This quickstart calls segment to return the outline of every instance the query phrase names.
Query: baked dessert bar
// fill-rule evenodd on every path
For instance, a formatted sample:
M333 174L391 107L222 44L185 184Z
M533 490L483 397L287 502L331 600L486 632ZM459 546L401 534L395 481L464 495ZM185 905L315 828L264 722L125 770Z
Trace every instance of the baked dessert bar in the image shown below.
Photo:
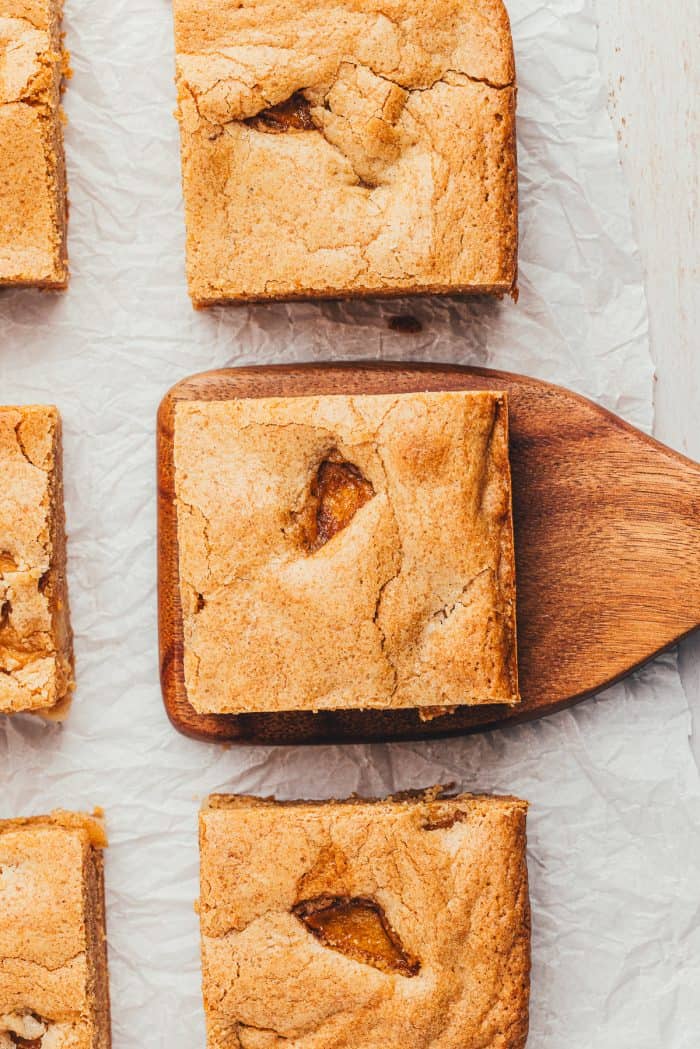
M100 817L58 811L50 816L0 821L0 1049L107 1049L111 1046L102 850L107 843Z
M506 395L499 393L447 392L366 396L329 396L177 402L174 419L174 456L180 591L183 617L185 682L189 702L198 713L249 713L292 710L419 708L425 717L459 705L517 702L515 584Z
M228 301L430 293L507 293L515 288L517 251L517 187L515 133L515 71L509 19L501 0L403 0L399 3L347 0L290 0L224 4L219 0L174 0L176 55L190 294L198 307Z
M68 278L66 243L67 206L60 97L66 62L60 30L63 0L0 0L0 284L65 288Z
M0 714L33 712L58 721L67 715L73 688L73 659L66 576L66 549L63 499L61 425L59 413L54 407L32 406L28 407L0 407L0 625Z
M524 1049L528 1030L530 927L526 857L526 803L513 798L462 796L444 799L438 790L379 801L274 803L253 798L213 796L200 817L201 889L199 906L202 936L203 986L209 1049L260 1049L289 1043L297 1049L377 1049Z

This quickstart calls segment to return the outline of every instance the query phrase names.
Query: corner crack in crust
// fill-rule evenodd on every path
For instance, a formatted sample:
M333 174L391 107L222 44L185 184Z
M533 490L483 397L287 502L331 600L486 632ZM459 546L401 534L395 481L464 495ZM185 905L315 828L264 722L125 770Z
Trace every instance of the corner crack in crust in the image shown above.
M16 442L19 450L23 457L29 465L38 469L42 469L45 473L46 470L34 463L28 454L21 436L21 427L24 419L20 419L13 428L14 430Z
M381 609L381 605L385 591L389 584L396 580L401 572L402 564L400 564L396 572L388 579L383 583L378 592L372 622L376 626L380 636L380 649L391 669L394 679L390 696L391 698L396 693L398 686L398 670L392 659L387 651L387 637L379 621Z
M477 580L486 574L494 574L494 569L488 566L473 575L462 588L458 596L451 602L447 602L436 611L430 614L430 619L437 619L441 622L445 623L454 612L458 606L467 607L468 603L464 599Z
M258 1033L273 1035L277 1040L284 1041L290 1041L294 1036L284 1035L274 1028L270 1027L264 1027L249 1023L238 1021L236 1025L236 1034L239 1039L239 1045L244 1049L243 1044L240 1040L240 1032L251 1031Z
M366 69L378 78L398 87L408 94L423 93L430 91L440 84L459 87L467 85L459 81L483 84L495 90L505 90L515 85L515 79L512 78L506 82L493 81L485 77L478 77L461 70L449 68L427 86L407 86L397 79L392 78L385 74L380 73L370 66L357 62L351 62L358 68Z
M3 956L0 960L0 969L4 968L7 963L19 963L34 968L51 975L62 971L67 968L80 959L85 957L85 949L77 952L72 956L64 960L58 965L50 967L22 956Z
M181 506L193 517L200 516L203 522L202 529L206 551L207 578L211 580L211 569L210 565L211 555L211 542L209 536L209 531L211 523L208 517L200 507L188 502L184 499L178 496L177 503ZM193 591L198 592L194 586Z

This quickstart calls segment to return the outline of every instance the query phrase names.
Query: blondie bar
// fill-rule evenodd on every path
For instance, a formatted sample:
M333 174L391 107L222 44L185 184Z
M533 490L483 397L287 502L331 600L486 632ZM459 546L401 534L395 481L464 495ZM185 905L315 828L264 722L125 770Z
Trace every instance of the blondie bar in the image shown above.
M58 721L67 715L73 688L73 657L66 575L66 550L62 474L61 421L54 407L35 406L27 407L0 407L0 602L0 714L33 712Z
M0 285L33 285L50 288L64 288L68 279L66 239L67 209L60 95L65 69L65 61L60 30L63 0L0 0Z
M102 853L106 840L100 818L57 811L50 816L0 821L0 1049L109 1049L111 1042Z
M524 1049L528 1026L530 927L526 857L526 803L515 799L463 795L448 799L437 790L375 801L277 803L244 797L213 796L200 817L201 889L199 906L202 936L203 986L209 1049L255 1049L286 1043L302 1049L337 1047L401 1049Z
M515 288L517 263L517 188L515 136L515 71L509 19L501 0L369 0L286 0L223 4L218 0L174 0L176 55L190 293L197 306L228 301L430 293L507 293Z
M175 409L174 452L180 594L184 629L184 670L188 701L198 713L237 714L277 711L418 708L424 716L462 705L518 702L515 607L515 581L506 395L499 393L450 392L364 396L330 396L178 402Z

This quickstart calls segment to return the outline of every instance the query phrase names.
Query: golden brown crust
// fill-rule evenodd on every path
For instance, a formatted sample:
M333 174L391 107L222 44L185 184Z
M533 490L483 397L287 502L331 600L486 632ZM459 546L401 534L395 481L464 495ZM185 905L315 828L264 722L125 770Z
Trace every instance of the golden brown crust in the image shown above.
M367 1049L378 1045L416 1049L524 1049L528 1025L530 920L525 852L526 803L514 798L444 797L437 790L378 801L277 803L248 798L213 797L201 812L200 827L203 983L209 1049L265 1049L283 1042L299 1049ZM308 925L308 916L337 905L331 938ZM358 915L375 913L382 924L356 924L342 930L351 906ZM382 946L382 927L387 933L386 951Z
M515 582L505 394L459 392L369 396L336 396L179 403L175 410L174 457L185 676L189 702L200 713L246 713L262 711L416 707L429 714L434 707L518 701L515 632ZM329 512L316 495L324 464L335 459L351 466L363 497L351 499L354 516L325 543L310 542L309 513Z
M84 878L86 888L87 998L89 1014L89 1024L92 1036L91 1049L111 1049L111 1016L106 929L106 910L104 876L104 857L101 849L94 847L87 851Z
M0 714L32 712L57 721L67 714L73 688L73 656L66 574L66 550L62 474L61 421L56 408L43 406L0 407L0 471L4 480L0 497Z
M174 0L177 66L190 293L197 306L229 301L460 292L505 293L515 288L517 263L517 190L515 142L515 73L510 25L502 0L441 0L368 3L357 0L264 0L253 5L222 4L217 0Z
M74 812L61 809L54 810L50 814L26 817L18 817L0 820L0 833L5 833L11 830L47 828L58 828L79 836L84 843L96 849L105 849L108 844L105 828L103 811L97 807L92 814Z
M11 1049L26 1042L40 1049L109 1049L111 1043L108 994L102 857L101 849L107 844L99 812L92 816L58 811L48 816L0 821L0 1049Z
M0 285L30 285L59 289L67 285L66 225L67 219L64 154L60 97L66 60L61 41L62 0L0 0Z

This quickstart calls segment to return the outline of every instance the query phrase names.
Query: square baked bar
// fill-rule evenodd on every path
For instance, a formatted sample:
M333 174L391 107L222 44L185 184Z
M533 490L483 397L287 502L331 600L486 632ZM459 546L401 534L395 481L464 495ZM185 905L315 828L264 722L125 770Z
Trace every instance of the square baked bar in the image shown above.
M66 577L66 549L62 475L61 421L55 407L32 406L28 407L0 407L0 611L0 715L31 711L57 721L66 716L73 690L73 657Z
M453 392L364 396L332 396L177 402L175 410L174 455L180 590L183 615L185 681L189 703L200 713L247 713L300 710L419 708L425 716L459 705L517 702L515 583L506 396L500 393Z
M515 71L509 19L501 0L287 0L227 3L216 0L174 0L177 75L187 238L187 262L190 293L197 306L229 301L431 293L507 293L515 288L517 263L517 183L515 133Z
M67 283L66 227L67 219L65 173L60 97L65 65L60 27L64 0L0 0L0 284L64 288Z
M288 1044L300 1049L523 1049L528 1034L530 926L526 856L526 803L513 798L463 796L447 799L433 792L378 801L276 803L252 798L213 796L200 817L201 891L199 906L202 936L203 986L209 1049L264 1049Z
M102 850L107 843L100 818L58 811L50 816L0 821L0 1049L109 1049L111 1043Z

